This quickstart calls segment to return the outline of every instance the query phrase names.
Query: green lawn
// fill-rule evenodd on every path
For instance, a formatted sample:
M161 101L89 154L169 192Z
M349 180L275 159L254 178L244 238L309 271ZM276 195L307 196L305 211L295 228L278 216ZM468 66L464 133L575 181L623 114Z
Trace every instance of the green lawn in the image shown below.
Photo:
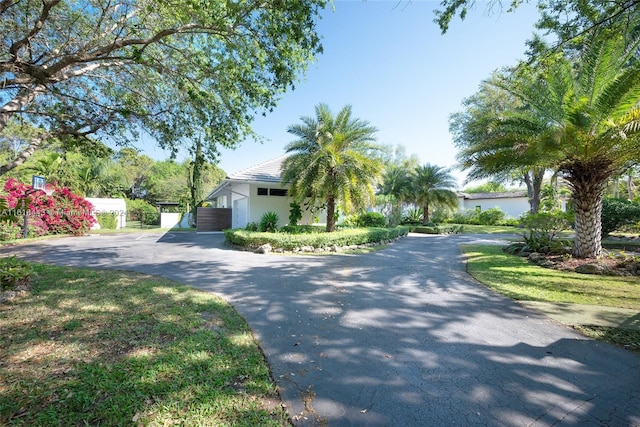
M466 234L523 234L526 230L522 228L511 226L497 226L481 225L463 224L463 232ZM445 225L456 225L454 224L442 224Z
M289 425L287 415L281 405L267 365L245 321L224 301L212 295L156 277L138 274L36 265L32 293L10 303L0 305L0 425L101 425L105 426L136 425L161 426L165 425L270 426Z
M504 253L500 246L488 245L462 245L462 249L467 259L467 270L476 279L491 289L515 300L569 303L616 307L640 310L640 278L580 274L560 271L532 265L524 258ZM640 331L605 327L578 326L576 328L586 335L622 346L633 351L640 353Z

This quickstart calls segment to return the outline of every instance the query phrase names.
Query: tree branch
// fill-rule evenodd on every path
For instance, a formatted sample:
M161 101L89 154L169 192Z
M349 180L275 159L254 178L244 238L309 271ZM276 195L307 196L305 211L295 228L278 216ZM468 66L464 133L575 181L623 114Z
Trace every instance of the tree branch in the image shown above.
M41 11L40 15L27 35L21 39L13 43L9 49L9 53L14 60L17 60L17 56L20 49L29 43L34 36L41 31L44 26L44 23L48 20L50 10L58 4L62 0L52 0L48 2L43 0L43 7Z
M9 162L4 165L0 166L0 175L2 175L22 164L40 147L44 140L48 139L51 135L48 133L42 133L31 140L28 147L21 152L14 160Z

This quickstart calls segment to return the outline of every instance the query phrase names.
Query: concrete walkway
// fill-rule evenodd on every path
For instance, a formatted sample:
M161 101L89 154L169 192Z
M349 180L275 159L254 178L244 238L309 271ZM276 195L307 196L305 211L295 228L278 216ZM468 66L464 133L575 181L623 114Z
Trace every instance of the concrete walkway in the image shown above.
M640 426L640 356L584 337L548 317L487 290L465 273L464 260L456 246L461 243L495 242L496 236L440 236L412 235L380 251L365 255L315 256L259 255L225 249L221 236L169 233L162 235L127 235L57 239L1 250L4 254L12 252L33 260L73 266L126 269L165 276L226 297L246 319L259 339L292 419L298 425L359 426L440 426L455 425L526 426Z

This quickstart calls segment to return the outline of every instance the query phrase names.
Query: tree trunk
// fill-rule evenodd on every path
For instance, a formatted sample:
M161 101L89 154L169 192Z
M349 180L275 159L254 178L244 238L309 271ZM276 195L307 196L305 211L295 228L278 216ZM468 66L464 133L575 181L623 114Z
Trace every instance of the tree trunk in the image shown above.
M612 165L607 160L593 160L585 164L575 163L565 169L568 174L567 179L571 187L575 214L575 238L573 250L573 255L578 258L595 258L601 255L602 251L602 217L601 219L603 193L609 178L613 173Z
M426 203L423 207L423 225L425 225L426 226L430 221L429 205L427 204Z
M531 170L526 173L523 177L525 183L527 188L527 192L530 206L530 213L533 214L537 213L539 210L540 201L541 197L541 191L544 174L544 169L540 170Z
M586 194L579 194L575 190L574 195L575 223L575 238L573 251L573 255L578 258L595 258L601 255L602 251L601 238L602 240L602 224L601 220L602 204L602 195L596 197Z
M326 231L329 232L334 232L335 230L335 198L330 196L327 200L327 218Z

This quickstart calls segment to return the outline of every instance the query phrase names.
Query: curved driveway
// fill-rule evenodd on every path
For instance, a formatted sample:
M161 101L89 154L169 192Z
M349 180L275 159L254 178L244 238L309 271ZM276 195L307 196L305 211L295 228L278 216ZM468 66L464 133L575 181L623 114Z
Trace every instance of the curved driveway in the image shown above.
M640 425L640 357L585 337L484 288L467 275L457 244L496 238L484 236L441 236L411 235L383 250L365 255L300 256L264 255L228 250L223 244L221 235L198 235L191 233L170 233L62 238L2 249L2 253L14 252L32 260L65 265L133 270L168 277L223 296L248 320L266 355L288 410L297 425L360 426L434 426L457 425L526 426L530 425L621 426Z

